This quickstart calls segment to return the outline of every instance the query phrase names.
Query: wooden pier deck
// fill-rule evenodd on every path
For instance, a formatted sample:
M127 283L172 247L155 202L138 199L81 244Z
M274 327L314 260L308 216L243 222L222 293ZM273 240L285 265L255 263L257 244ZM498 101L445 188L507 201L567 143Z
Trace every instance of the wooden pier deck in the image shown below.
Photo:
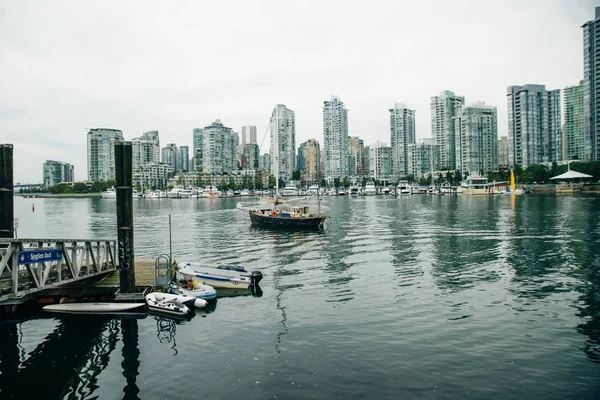
M135 278L136 286L153 286L155 283L155 260L147 258L136 258L134 266L135 270ZM120 278L118 269L110 274L96 285L99 287L119 287L119 280Z

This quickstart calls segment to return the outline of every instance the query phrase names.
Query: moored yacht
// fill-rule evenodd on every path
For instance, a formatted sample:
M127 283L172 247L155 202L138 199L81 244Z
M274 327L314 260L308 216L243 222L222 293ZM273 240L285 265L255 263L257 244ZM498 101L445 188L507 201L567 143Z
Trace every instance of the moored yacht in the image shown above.
M358 186L354 185L349 188L349 195L352 196L359 196L360 194L360 188Z
M371 182L370 182L366 184L364 190L364 195L370 196L372 195L376 195L377 192L375 184Z
M287 185L283 190L281 194L283 196L296 196L298 195L298 191L296 187L291 185Z
M397 194L400 195L410 195L411 193L411 189L409 185L407 180L400 180L398 183L397 190Z
M318 195L319 193L319 186L317 185L311 185L308 189L306 194L310 196L314 195Z

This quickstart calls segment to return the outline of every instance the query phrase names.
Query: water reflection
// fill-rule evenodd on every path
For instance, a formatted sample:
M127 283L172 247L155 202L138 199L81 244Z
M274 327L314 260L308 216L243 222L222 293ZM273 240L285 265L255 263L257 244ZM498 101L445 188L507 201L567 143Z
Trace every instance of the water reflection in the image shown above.
M496 230L499 218L499 200L494 197L462 196L459 200L458 196L451 196L440 200L435 213L436 230L433 234L433 269L432 273L439 288L455 291L471 288L482 282L497 281L501 277L493 266L499 260L500 238Z
M122 350L123 360L121 364L123 369L123 375L126 380L126 385L123 390L125 399L137 399L139 391L136 381L139 374L139 369L140 363L139 359L140 351L138 345L138 321L134 319L123 319L121 323L123 339L123 348Z
M0 324L1 342L0 354L2 398L37 398L42 394L44 398L84 397L98 389L97 378L101 371L107 366L109 357L116 343L115 330L108 319L100 317L87 318L78 316L77 318L61 318L56 328L30 353L28 358L21 360L19 353L17 324L11 323ZM31 384L31 382L44 382L43 388Z
M349 198L345 197L340 199L335 199L336 203L343 203L340 205L332 206L330 210L328 224L335 226L335 235L329 234L323 235L323 248L328 250L323 252L325 263L324 271L327 275L326 284L331 287L328 302L343 302L351 300L356 296L349 283L354 279L349 272L351 265L347 263L348 256L352 254L355 238L349 235L354 225L353 219L358 218L360 214L348 210L348 206L355 207L361 203L350 202Z

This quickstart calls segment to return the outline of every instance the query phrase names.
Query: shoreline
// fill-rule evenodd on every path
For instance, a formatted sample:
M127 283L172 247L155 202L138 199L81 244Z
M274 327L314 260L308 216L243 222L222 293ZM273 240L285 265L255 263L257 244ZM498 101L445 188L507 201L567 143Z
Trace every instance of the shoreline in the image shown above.
M102 197L101 193L85 193L79 194L75 193L69 194L59 194L39 193L25 194L19 193L15 193L15 196L26 198L100 198Z

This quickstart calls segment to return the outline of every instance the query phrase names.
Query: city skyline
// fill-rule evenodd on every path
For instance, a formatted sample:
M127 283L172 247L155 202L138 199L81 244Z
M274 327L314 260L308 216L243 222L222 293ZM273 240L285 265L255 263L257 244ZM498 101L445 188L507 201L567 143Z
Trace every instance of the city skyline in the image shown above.
M259 146L268 127L270 110L280 102L296 111L297 144L314 137L322 144L322 102L333 94L341 96L348 111L348 135L361 137L366 145L379 141L389 142L389 105L401 101L416 111L416 139L431 138L429 100L443 90L450 90L471 101L482 101L498 109L498 136L508 136L506 88L513 85L544 84L550 90L576 85L583 79L583 25L594 18L594 2L584 0L575 5L567 1L490 4L430 1L408 7L394 3L341 5L309 3L285 6L292 12L285 22L272 17L270 3L238 4L235 11L223 4L194 4L177 8L150 3L144 8L105 4L8 4L0 6L1 51L8 56L0 60L0 82L5 89L0 95L0 122L4 128L0 142L15 144L15 181L40 182L40 164L47 159L59 159L74 165L80 177L86 176L86 128L105 127L122 130L126 141L152 129L159 131L164 141L192 148L192 129L205 126L218 118L238 132L246 125L256 125ZM196 19L196 15L227 15L228 29L211 41L200 43L193 39L215 28ZM506 27L525 17L528 29L513 32ZM399 25L393 15L409 10L412 18ZM88 29L96 23L115 26L110 32ZM256 29L249 30L239 20L254 17ZM331 28L344 33L339 38L327 38ZM328 14L335 11L339 15L332 27ZM261 155L269 148L268 136L261 145ZM239 64L240 55L253 62ZM454 35L438 35L451 28ZM165 29L151 29L157 23Z

